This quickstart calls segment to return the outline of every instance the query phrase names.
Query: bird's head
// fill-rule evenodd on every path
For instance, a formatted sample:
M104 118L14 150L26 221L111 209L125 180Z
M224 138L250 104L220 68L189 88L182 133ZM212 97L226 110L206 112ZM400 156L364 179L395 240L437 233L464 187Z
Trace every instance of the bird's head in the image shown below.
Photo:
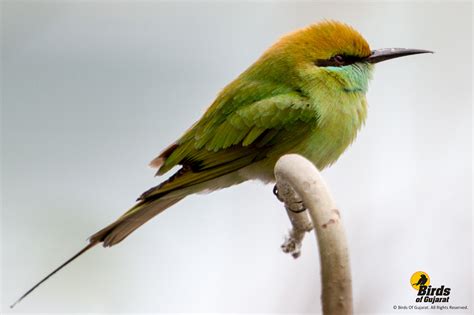
M414 49L394 48L371 50L369 45L362 35L349 25L335 21L324 21L299 30L283 37L268 50L257 63L262 65L260 74L275 80L283 80L287 83L291 81L300 88L305 86L309 88L323 84L326 88L330 87L348 92L366 92L368 83L373 69L373 64L383 61L404 56L423 53L428 53L432 51Z

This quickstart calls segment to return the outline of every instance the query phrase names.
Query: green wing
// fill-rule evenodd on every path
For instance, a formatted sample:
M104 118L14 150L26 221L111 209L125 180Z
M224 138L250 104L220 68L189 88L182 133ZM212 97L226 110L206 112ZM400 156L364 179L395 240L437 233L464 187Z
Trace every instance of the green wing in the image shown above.
M181 139L159 156L165 160L158 173L163 174L176 165L183 165L182 169L162 184L151 189L142 195L142 200L152 196L158 196L173 190L195 185L240 169L254 162L261 160L270 155L288 152L296 143L316 126L317 113L307 98L295 92L291 92L265 98L240 107L231 112L225 107L210 108L199 122L186 132Z

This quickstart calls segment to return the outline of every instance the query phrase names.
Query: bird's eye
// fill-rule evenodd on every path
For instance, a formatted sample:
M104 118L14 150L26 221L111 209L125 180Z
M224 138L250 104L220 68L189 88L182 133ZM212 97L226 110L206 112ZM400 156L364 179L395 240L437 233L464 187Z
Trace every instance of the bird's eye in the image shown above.
M337 54L328 59L319 59L315 61L315 64L319 67L329 67L327 66L336 67L340 67L350 65L357 62L362 60L362 58L357 56L347 55L341 54Z
M344 56L340 55L337 55L332 58L338 65L343 65L345 63L345 59Z

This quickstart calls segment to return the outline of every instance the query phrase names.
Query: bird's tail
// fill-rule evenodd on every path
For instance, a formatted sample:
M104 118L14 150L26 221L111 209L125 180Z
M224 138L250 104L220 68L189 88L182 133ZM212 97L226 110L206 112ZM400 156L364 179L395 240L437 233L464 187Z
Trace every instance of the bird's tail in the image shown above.
M96 245L102 243L104 247L110 247L120 242L136 229L145 223L153 217L184 198L184 196L174 197L163 196L162 198L158 198L155 200L144 200L139 202L117 220L96 233L89 238L89 244L50 273L36 284L19 298L15 303L9 307L12 308L31 293L39 286L56 273L87 251Z
M14 303L9 307L12 308L31 293L39 286L53 275L80 256L91 248L98 244L97 243L90 242L90 243L69 259L37 283L30 289L25 293Z
M19 302L31 293L40 285L53 275L73 261L91 248L98 244L103 243L103 247L110 247L120 242L124 239L131 233L156 215L183 199L188 195L207 189L217 189L230 186L242 181L243 178L231 176L224 181L210 182L213 180L221 177L227 174L231 175L232 172L246 165L254 160L239 160L238 163L227 163L217 167L217 166L198 172L194 172L189 167L184 167L162 183L148 190L139 197L137 203L129 210L115 221L90 237L88 245L36 284L29 290L16 302L11 307L15 306Z
M184 198L185 197L171 197L165 196L152 201L145 200L138 203L118 219L114 222L104 228L91 236L89 239L90 243L101 243L102 241L104 247L109 247L118 243L127 237L131 233L139 227L155 216Z

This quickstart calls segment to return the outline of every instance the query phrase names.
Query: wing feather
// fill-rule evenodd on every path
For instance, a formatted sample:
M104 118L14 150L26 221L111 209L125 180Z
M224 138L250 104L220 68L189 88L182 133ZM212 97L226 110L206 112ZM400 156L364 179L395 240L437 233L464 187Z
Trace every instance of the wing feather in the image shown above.
M176 165L183 165L182 169L167 181L145 193L141 198L147 198L154 195L161 195L170 191L198 184L240 169L252 163L263 159L276 152L287 153L299 139L315 128L318 116L315 109L306 98L297 93L293 92L267 98L242 107L233 112L228 114L226 118L217 124L210 122L216 120L210 119L208 124L201 125L197 124L182 137L173 148L171 152L167 149L168 156L164 157L164 162L160 169L159 174L164 173ZM200 134L199 130L207 130L207 134Z

